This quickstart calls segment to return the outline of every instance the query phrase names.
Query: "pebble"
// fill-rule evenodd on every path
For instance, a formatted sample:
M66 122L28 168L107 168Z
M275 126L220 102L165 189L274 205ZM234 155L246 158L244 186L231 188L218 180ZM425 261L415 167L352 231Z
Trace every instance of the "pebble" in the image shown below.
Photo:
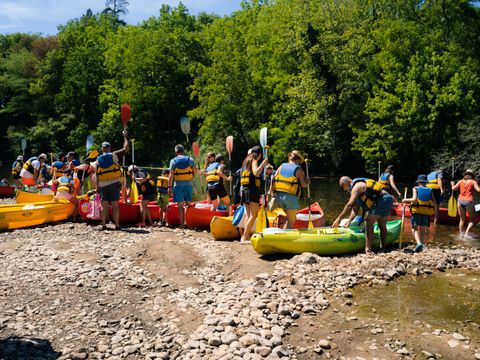
M448 346L449 344L450 348L455 348L461 343L458 340L452 339L448 341Z
M323 339L318 341L317 346L323 349L330 349L331 347L330 341Z

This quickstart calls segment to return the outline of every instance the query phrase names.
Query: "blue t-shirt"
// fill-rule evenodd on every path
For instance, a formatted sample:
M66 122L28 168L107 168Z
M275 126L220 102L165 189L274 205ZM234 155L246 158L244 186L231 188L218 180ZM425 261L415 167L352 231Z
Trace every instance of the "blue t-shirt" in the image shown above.
M183 180L185 181L180 180L176 180L173 185L176 186L193 186L193 181L189 180ZM171 160L169 168L170 168L170 173L173 173L175 168L175 161L182 157L186 157L188 156L182 155L180 155ZM195 168L195 164L194 160L190 157L187 157L189 158L189 162L192 169Z

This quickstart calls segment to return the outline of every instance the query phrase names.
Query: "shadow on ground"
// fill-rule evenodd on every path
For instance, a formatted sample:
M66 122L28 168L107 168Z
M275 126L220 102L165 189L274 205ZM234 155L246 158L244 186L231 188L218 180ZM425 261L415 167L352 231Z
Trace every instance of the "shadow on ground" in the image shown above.
M23 359L28 360L32 359L39 360L45 360L58 359L61 355L61 353L54 350L49 340L35 338L31 338L12 336L5 338L0 338L0 359L10 360Z

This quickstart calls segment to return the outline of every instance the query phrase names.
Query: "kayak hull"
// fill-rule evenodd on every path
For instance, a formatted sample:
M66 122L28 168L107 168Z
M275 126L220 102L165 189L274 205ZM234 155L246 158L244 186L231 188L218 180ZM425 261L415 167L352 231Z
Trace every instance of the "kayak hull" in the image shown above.
M75 209L75 205L68 201L62 200L57 201L40 202L29 204L19 204L4 205L0 206L0 230L10 230L29 227L66 220L73 215Z
M16 203L19 204L32 203L39 202L52 201L54 196L53 194L48 194L34 193L21 190L17 190L16 195Z
M251 241L256 252L263 255L279 253L298 254L309 252L324 256L334 256L357 253L365 250L365 236L362 228L353 226L349 228L331 228L327 227L308 229L287 230L273 229L267 229L262 233L257 233L252 236ZM400 220L387 222L387 227L388 233L386 241L386 245L390 245L397 240L400 234L401 224ZM373 241L373 248L378 249L380 244L380 235L378 227L375 225L375 233Z
M323 210L317 202L310 205L310 211L312 219L313 227L320 227L325 226L326 221L325 216ZM305 209L298 210L296 220L294 224L294 228L297 229L308 228L308 224L309 222L308 217L309 211L309 207L303 208Z
M228 214L226 210L211 211L209 207L204 207L200 208L194 207L187 207L185 211L185 221L186 225L190 228L199 229L208 229L213 218L214 217L227 217Z
M140 203L132 204L119 201L119 223L125 225L141 223ZM101 219L92 219L87 216L89 212L90 208L90 200L81 199L79 203L78 208L78 213L83 220L89 222L99 221ZM152 221L160 221L162 213L160 206L155 202L151 202L148 206L151 215ZM109 218L112 219L112 210L109 206Z
M0 186L0 198L10 198L14 197L15 191L16 188L13 186Z
M448 216L448 208L441 207L439 210L439 214L438 223L443 224L458 225L460 219L458 213L453 217ZM392 215L402 216L403 204L399 203L392 204ZM411 217L410 204L405 204L405 217ZM476 212L476 216L475 221L476 225L480 220L480 211ZM467 220L469 220L468 212L467 214ZM433 216L432 219L433 221Z

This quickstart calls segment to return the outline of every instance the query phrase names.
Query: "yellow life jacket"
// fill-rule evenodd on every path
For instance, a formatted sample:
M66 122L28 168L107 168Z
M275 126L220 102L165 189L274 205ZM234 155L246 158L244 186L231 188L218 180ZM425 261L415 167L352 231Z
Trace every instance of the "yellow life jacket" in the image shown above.
M139 169L137 173L139 175L141 175L137 177L142 177L146 179L146 181L141 183L137 181L137 186L140 193L143 194L155 194L156 192L155 183L148 172L142 169Z
M378 182L384 186L384 190L388 191L391 189L391 185L389 181L390 173L387 172L382 174L381 175L378 181Z
M378 197L384 189L384 185L372 179L362 178L357 178L352 181L351 190L355 184L359 182L364 182L367 188L366 192L360 196L360 201L364 210L369 211L374 205Z
M72 188L71 179L67 177L63 176L58 179L58 183L57 192L66 192L71 193Z
M20 162L16 161L15 161L12 166L11 173L13 177L18 177L22 168L22 164Z
M37 157L33 157L29 159L24 163L23 168L24 169L29 172L29 173L34 174L34 170L35 170L32 164L33 161L38 160Z
M260 177L255 176L251 171L245 168L242 168L242 170L240 178L240 184L245 187L255 187L260 188L261 183L260 181Z
M61 161L54 161L52 165L52 175L56 176L56 178L59 178L63 176L64 174L65 163Z
M186 156L177 156L174 160L174 167L173 172L175 181L192 181L194 176L193 169L191 165L191 158Z
M168 193L168 177L160 176L158 176L156 185L157 187L157 192L165 194Z
M434 215L434 207L432 189L430 188L418 186L414 188L417 190L417 200L412 204L410 209L412 214L429 215Z
M113 161L113 157L112 153L104 153L97 158L97 162L98 164L96 172L99 181L104 181L118 179L122 177L121 167Z
M220 165L218 162L214 162L210 164L209 165L206 169L206 179L207 183L212 183L219 182L223 179L219 176L218 169Z
M428 184L427 182L426 187L433 189L440 189L440 187L438 181L438 172L434 172L436 171L429 173L427 176Z
M298 179L295 174L297 170L300 166L296 164L289 163L285 163L281 165L280 171L277 171L273 181L273 190L283 192L295 195L298 195L300 191L298 190L300 189L299 185L300 183Z

